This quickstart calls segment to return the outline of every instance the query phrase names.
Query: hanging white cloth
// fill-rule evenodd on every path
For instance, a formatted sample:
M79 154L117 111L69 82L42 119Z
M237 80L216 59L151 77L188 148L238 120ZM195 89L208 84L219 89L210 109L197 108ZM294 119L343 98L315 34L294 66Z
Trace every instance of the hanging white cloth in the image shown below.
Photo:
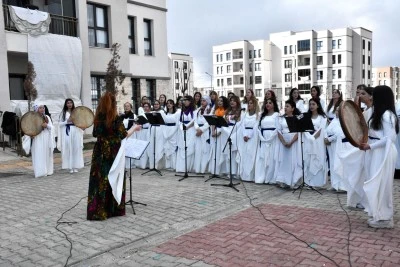
M121 145L117 154L116 158L115 158L108 175L108 179L111 187L113 195L118 204L119 205L120 205L122 196L123 186L124 181L125 163L125 153L126 139L121 140Z
M31 10L27 8L23 8L14 6L9 6L9 10L11 19L14 23L18 31L22 33L27 33L34 36L38 35L47 34L49 30L49 26L51 21L51 18L47 12L43 12L38 10Z

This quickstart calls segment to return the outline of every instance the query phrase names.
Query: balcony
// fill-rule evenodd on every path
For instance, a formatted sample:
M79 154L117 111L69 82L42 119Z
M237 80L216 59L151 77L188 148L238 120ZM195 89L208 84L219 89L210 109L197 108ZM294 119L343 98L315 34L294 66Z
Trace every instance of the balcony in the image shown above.
M77 18L62 16L54 14L50 14L51 20L51 22L49 26L49 33L68 36L77 37L77 26L78 20ZM13 21L12 21L9 13L9 9L8 5L3 5L4 22L5 26L5 30L18 32L18 31L15 26Z

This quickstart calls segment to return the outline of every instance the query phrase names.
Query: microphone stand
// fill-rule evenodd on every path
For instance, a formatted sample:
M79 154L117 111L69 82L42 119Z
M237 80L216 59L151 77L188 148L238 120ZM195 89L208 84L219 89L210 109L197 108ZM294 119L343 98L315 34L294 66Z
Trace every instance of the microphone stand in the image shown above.
M229 184L211 184L211 186L221 186L230 187L238 192L240 191L234 186L239 184L241 183L233 183L232 168L232 143L231 136L233 132L235 129L237 121L235 121L235 123L229 135L226 143L222 152L224 152L226 148L226 147L229 143L229 169L230 173L229 178Z
M214 157L214 173L211 175L210 175L208 179L204 181L206 182L214 178L217 178L224 179L224 178L216 174L216 168L217 162L216 164L217 150L217 143L218 137L216 134L215 139L215 140L214 144L215 142ZM216 125L215 128L217 128Z

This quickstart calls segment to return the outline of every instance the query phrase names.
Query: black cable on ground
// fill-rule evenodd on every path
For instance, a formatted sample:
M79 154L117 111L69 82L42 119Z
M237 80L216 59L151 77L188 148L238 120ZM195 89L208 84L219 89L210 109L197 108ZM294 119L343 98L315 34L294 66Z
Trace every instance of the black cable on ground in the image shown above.
M352 230L351 225L351 221L348 213L344 207L343 209L343 206L340 200L339 195L337 192L337 197L339 204L341 208L345 213L346 214L349 227L347 242L347 248L348 258L349 266L352 267L350 251L350 238Z
M88 197L87 196L83 197L73 206L67 210L62 213L60 218L57 220L57 224L55 227L55 229L63 234L68 242L70 243L70 246L69 255L64 266L64 267L67 266L69 260L72 256L72 251L73 245L67 234L58 228L61 224L66 224L70 225L78 223L79 222L69 221L61 221L65 213L69 212L71 210L77 206L83 199L87 198Z

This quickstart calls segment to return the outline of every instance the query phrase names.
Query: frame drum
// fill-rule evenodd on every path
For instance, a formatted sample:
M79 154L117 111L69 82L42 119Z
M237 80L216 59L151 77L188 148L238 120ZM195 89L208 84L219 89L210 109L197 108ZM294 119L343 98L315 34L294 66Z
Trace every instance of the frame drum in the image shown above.
M94 114L91 109L88 108L84 106L81 106L77 107L73 110L71 115L71 119L75 126L80 127L78 128L84 129L88 128L93 124L94 120Z
M33 137L38 135L43 130L42 125L44 121L43 117L38 113L33 111L31 111L26 113L22 116L20 124L21 124L21 129L24 134Z
M351 100L347 100L342 103L339 108L339 118L342 129L346 137L353 146L358 147L362 143L368 143L368 127L364 117L361 110L357 104Z

